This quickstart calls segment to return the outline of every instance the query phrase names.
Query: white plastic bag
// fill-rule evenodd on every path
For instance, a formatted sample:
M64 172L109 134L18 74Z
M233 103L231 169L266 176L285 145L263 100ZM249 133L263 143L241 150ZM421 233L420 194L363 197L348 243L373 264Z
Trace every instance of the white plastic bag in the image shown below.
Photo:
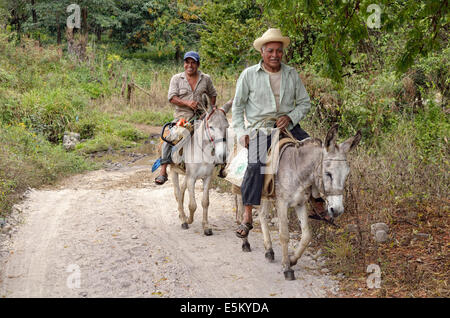
M227 176L224 178L231 183L239 187L241 186L245 173L247 169L248 161L248 148L242 148L232 160L226 170Z

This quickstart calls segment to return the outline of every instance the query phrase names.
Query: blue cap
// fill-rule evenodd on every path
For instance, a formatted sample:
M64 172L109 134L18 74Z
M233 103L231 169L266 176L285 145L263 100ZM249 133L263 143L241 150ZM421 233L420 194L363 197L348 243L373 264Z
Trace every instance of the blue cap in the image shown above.
M187 58L191 58L195 60L197 62L201 61L200 60L200 57L198 53L194 51L190 51L186 53L185 52L184 59L185 61Z

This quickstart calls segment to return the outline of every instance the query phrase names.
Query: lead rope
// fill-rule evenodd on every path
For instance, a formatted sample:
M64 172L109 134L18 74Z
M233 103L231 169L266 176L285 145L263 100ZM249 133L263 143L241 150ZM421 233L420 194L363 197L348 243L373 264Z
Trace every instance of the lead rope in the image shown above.
M288 138L290 138L297 148L298 148L301 142L295 138L289 130L290 129L284 128L281 132L285 134ZM276 121L279 119L276 117L272 117L268 116L254 123L256 124L261 123L261 124L260 128L270 121Z

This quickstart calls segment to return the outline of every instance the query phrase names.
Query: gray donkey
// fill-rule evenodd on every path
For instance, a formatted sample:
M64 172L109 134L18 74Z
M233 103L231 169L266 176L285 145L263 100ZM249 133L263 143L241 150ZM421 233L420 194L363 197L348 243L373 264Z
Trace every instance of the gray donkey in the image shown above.
M280 241L282 248L282 268L286 280L294 280L295 276L291 266L295 265L305 250L311 239L311 233L308 221L308 215L306 204L310 197L323 198L327 204L327 214L329 220L333 220L344 212L343 198L345 181L350 171L346 156L348 152L357 146L361 138L361 132L338 145L336 144L338 125L336 124L328 131L324 145L319 139L307 139L301 142L296 146L290 146L284 149L281 155L277 173L275 177L275 204L278 215L279 223ZM289 232L288 225L288 207L294 207L300 221L302 234L299 245L292 256L288 255ZM274 262L274 254L267 219L270 201L263 199L259 216L263 235L264 236L265 256L270 262ZM245 237L243 247L250 244ZM237 210L243 211L243 207Z
M202 223L205 235L211 235L213 234L208 222L209 193L210 185L216 164L225 163L227 152L226 136L229 125L226 115L232 104L232 100L225 104L222 108L214 108L210 107L202 120L196 124L194 131L194 135L177 144L178 148L172 155L175 161L181 156L184 158L185 166L185 171L181 170L176 165L171 164L170 173L174 188L174 192L178 205L179 217L182 223L182 229L188 229L188 224L192 223L194 219L194 213L197 207L195 199L195 181L202 178L203 184L203 196L202 200L203 214L203 221ZM184 212L184 195L187 187L189 194L189 218ZM180 189L178 174L186 174Z

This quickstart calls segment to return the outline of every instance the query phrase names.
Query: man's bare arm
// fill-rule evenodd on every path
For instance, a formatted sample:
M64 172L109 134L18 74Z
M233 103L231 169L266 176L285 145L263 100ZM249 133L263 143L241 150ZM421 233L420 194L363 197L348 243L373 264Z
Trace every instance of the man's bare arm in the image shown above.
M188 107L194 110L194 111L196 110L198 106L198 102L191 100L188 101L180 99L179 97L175 96L174 95L170 101L173 104L178 105L176 106Z

